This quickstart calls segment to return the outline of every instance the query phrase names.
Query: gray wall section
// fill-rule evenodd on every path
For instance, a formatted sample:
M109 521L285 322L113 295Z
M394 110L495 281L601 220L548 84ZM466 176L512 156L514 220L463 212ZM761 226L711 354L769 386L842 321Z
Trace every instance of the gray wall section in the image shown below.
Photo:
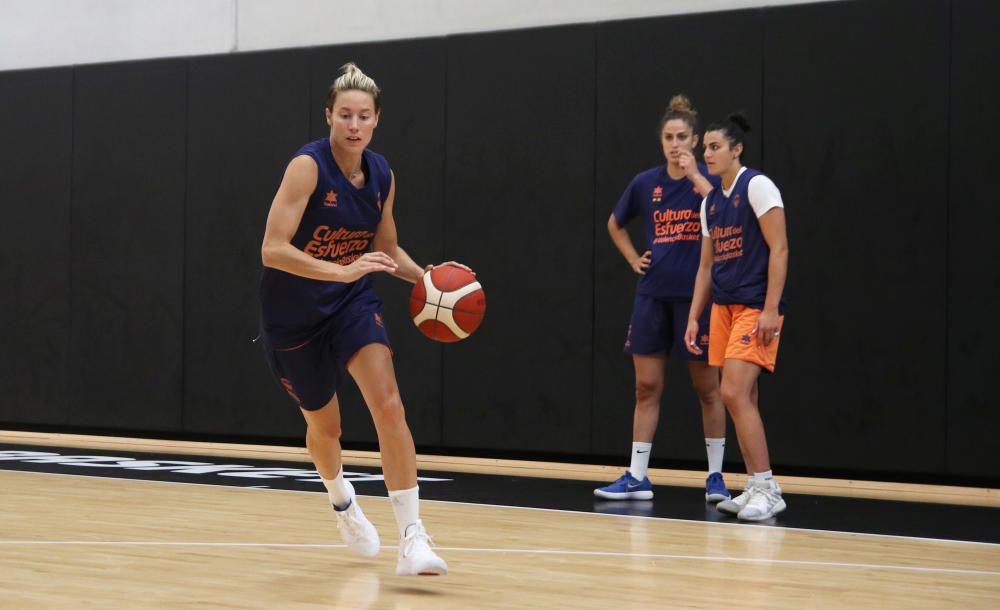
M0 353L0 421L51 424L70 423L69 403L70 263L70 213L72 165L72 71L68 69L0 73L0 133L4 134L0 153L0 196L4 209L0 238L4 250L0 258L0 284L3 288L0 315L6 327L4 346Z
M591 452L626 457L631 446L634 375L631 358L622 351L630 318L637 278L611 241L606 223L619 197L637 173L665 162L657 128L671 97L679 92L689 96L698 112L701 128L737 110L743 110L754 124L760 125L761 79L761 46L749 43L736 58L729 47L704 44L708 31L719 40L760 40L762 23L760 10L599 24L597 33L596 196L594 221L595 235L594 401ZM674 354L668 357L659 428L652 451L655 458L703 460L705 455L700 407L691 385L687 364ZM647 246L641 219L635 218L628 226L638 252L643 252ZM760 158L760 131L749 133L747 162ZM739 453L733 439L728 455L737 460ZM722 72L709 67L725 63L728 67Z
M444 351L444 442L447 446L573 453L588 452L591 402L593 257L594 155L594 30L593 25L473 36L457 36L448 40L448 134L446 152L445 255L465 262L478 272L489 303L484 323L472 338Z
M764 168L783 191L790 241L789 306L776 375L761 387L761 402L774 462L806 466L929 472L944 472L946 329L946 225L947 177L948 13L946 1L925 0L916 11L912 2L887 0L788 7L765 12L764 63ZM829 32L849 32L850 45L829 40ZM892 23L892 36L886 36L886 23Z
M995 128L1000 87L1000 71L995 64L1000 54L1000 13L993 4L972 0L957 0L952 3L950 131L950 185L948 213L949 257L947 295L948 303L947 338L948 349L947 408L947 472L996 478L1000 466L997 462L996 432L1000 427L1000 412L993 384L997 367L995 348L1000 342L1000 332L995 324L1000 278L995 234L1000 225L1000 209L997 205L993 175Z
M203 433L253 435L265 430L276 436L299 436L305 426L296 406L266 370L261 345L250 342L258 333L257 285L261 270L260 247L267 213L286 166L295 150L309 139L308 61L305 51L207 57L191 61L188 70L187 164L187 189L185 221L184 324L184 431Z
M670 95L682 90L695 101L704 124L741 108L753 124L746 161L774 178L786 200L791 249L787 321L776 375L762 379L761 396L773 461L778 467L993 479L1000 468L990 435L1000 422L988 386L996 333L989 324L999 285L991 236L999 224L989 189L989 125L1000 93L995 12L973 0L867 0L232 56L0 73L1 127L9 143L0 153L0 195L10 220L1 229L0 280L6 290L0 313L13 329L0 361L0 422L184 435L238 435L285 441L304 428L293 404L274 383L252 338L256 331L259 246L268 207L290 156L306 141L328 135L322 112L327 87L341 64L354 59L384 86L384 114L371 147L389 158L399 182L395 212L401 243L420 264L456 258L477 270L489 303L484 325L470 340L444 347L424 339L406 312L410 285L390 277L376 278L394 347L397 375L417 444L425 450L573 454L625 462L632 420L632 366L621 350L636 282L604 228L612 207L634 174L663 161L655 130ZM655 458L703 463L699 407L683 366L671 361ZM374 443L374 429L357 389L349 380L341 389L345 443ZM738 469L739 452L730 433L729 464Z
M76 69L73 97L74 132L71 261L72 322L70 334L72 425L171 431L181 431L182 379L182 295L184 248L186 61L172 60L103 65Z

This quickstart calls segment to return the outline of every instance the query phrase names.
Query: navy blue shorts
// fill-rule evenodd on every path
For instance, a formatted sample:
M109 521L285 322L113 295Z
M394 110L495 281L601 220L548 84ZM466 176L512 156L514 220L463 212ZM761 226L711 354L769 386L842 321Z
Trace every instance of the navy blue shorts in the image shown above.
M379 303L374 309L369 303L354 307L350 305L327 324L324 330L302 345L281 349L274 349L263 334L264 348L270 368L282 387L302 409L313 411L326 406L333 397L344 378L349 361L360 349L369 344L378 343L391 347Z
M686 331L691 302L663 300L637 293L624 351L631 354L644 355L668 355L676 343L679 359L689 361L707 361L710 311L711 307L706 307L699 321L699 332L698 343L704 353L700 356L690 353L682 343Z

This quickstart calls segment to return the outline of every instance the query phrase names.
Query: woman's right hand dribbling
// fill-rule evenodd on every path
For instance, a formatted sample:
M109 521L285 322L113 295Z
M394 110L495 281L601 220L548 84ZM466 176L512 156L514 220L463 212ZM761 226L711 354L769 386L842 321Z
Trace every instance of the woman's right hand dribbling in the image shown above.
M631 266L636 273L644 276L651 262L651 251L648 250L631 262Z
M695 355L702 355L703 351L697 344L699 325L697 320L689 320L687 328L683 338L685 348L691 353Z
M340 276L336 281L345 282L353 282L370 273L379 272L385 272L392 273L396 271L398 266L393 259L383 252L379 251L365 253L353 262L346 266L342 266Z

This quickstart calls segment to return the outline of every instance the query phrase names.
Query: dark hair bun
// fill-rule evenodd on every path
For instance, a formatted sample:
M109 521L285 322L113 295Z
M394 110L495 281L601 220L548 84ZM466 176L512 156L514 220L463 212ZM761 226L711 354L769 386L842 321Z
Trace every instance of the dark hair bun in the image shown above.
M737 126L744 132L750 132L751 128L748 120L746 116L741 112L735 112L737 113L730 114L728 118L729 121Z

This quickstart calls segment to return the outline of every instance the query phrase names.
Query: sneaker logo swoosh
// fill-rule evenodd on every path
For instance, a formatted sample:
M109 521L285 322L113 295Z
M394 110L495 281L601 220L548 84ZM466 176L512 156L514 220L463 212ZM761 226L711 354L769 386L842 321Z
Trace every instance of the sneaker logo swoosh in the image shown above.
M642 486L642 483L638 483L634 485L632 484L628 484L627 487L629 489L634 489Z
M638 454L648 453L650 451L648 450L644 451L638 450L635 452Z

